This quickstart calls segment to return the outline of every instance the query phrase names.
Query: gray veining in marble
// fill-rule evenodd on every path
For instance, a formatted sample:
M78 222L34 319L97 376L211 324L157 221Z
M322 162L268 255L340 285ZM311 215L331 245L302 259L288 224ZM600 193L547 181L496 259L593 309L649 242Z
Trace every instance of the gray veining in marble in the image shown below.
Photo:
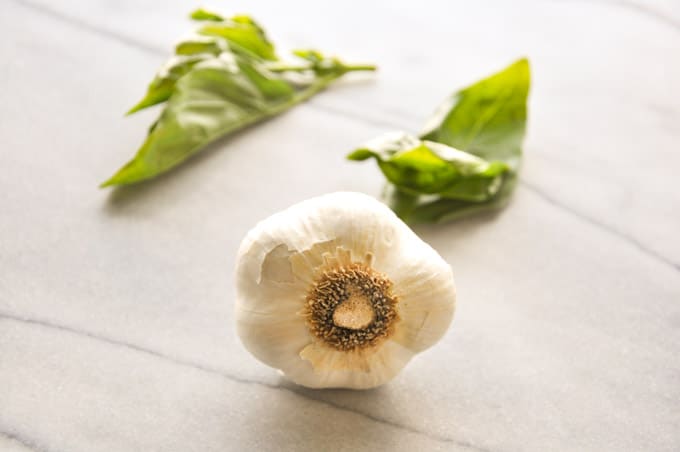
M284 115L216 145L156 182L110 193L95 186L128 158L140 142L155 111L124 119L121 114L135 101L177 37L190 28L187 2L6 0L0 7L0 141L0 451L240 451L245 450L678 451L680 445L680 192L675 185L680 137L680 7L673 0L573 0L534 2L235 2L207 5L253 13L285 48L315 46L353 59L378 62L380 73L343 83ZM301 199L340 189L379 194L381 177L373 166L343 163L343 155L355 145L389 129L417 130L434 106L452 90L497 69L523 54L532 61L531 119L521 183L511 206L499 215L485 215L447 225L418 227L417 232L443 255L454 269L460 298L454 326L441 343L419 356L391 383L373 391L312 391L287 383L244 351L232 330L233 259L242 235L258 220Z

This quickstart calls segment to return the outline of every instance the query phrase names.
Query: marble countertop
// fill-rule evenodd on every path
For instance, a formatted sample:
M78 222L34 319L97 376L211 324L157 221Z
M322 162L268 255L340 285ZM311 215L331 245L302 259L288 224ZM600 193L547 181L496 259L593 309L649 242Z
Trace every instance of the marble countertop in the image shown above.
M185 15L194 7L182 1L5 0L0 8L0 379L0 451L318 451L322 450L603 451L679 451L680 445L680 195L676 182L680 163L680 9L677 2L630 0L515 2L213 2L212 8L252 13L284 47L314 46L356 60L377 62L381 70L371 79L342 83L280 117L216 145L171 174L147 184L112 192L96 187L135 152L156 112L123 118L181 34L191 29ZM501 68L523 54L531 58L533 77L525 163L512 205L500 214L416 229L453 267L459 291L457 318L441 343L417 357L394 381L374 391L308 390L287 382L243 350L233 330L233 264L240 239L255 222L301 199L342 189L378 195L382 179L374 165L344 163L343 155L354 146L386 130L415 130L448 93Z

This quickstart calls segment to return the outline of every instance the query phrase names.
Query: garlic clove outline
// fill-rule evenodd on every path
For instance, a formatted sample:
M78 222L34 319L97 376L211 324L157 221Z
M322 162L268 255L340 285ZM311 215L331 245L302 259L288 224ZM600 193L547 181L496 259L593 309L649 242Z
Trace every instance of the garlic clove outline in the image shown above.
M456 295L451 268L434 249L424 242L386 206L370 196L358 193L338 192L303 201L258 223L245 237L238 252L236 271L236 323L238 335L246 348L259 360L279 370L295 383L312 388L339 387L361 389L376 387L392 379L415 354L429 348L441 338L448 328L453 317ZM366 312L366 306L371 306L373 313Z

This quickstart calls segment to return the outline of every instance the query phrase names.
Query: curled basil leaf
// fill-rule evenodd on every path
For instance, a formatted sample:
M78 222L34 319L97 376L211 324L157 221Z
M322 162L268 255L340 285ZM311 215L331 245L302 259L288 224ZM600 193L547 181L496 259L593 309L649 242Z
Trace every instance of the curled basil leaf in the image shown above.
M197 33L176 45L176 54L157 74L149 86L143 99L130 110L129 114L159 103L166 103L159 117L150 128L146 139L134 157L101 186L130 184L152 178L172 168L199 151L207 144L222 136L277 114L309 98L349 71L376 69L369 65L348 65L337 59L314 52L319 60L312 61L302 56L302 64L289 64L277 59L273 46L260 26L248 16L237 16L227 19L204 10L196 10L191 17L205 22Z
M426 223L447 221L478 212L502 208L507 204L516 184L522 154L521 145L526 130L527 112L526 104L530 83L529 61L521 59L500 72L455 93L440 106L429 121L419 139L405 134L381 137L358 149L348 156L351 161L375 158L388 183L383 194L386 201L401 218L410 223Z
M503 174L508 170L508 166L501 162L488 162L475 156L440 143L419 139L404 133L399 132L388 134L371 141L348 156L349 160L364 160L371 157L375 159L388 181L409 194L437 194L445 198L472 201L484 201L490 199L499 191L503 178Z
M392 183L387 183L383 192L383 198L399 217L409 224L434 223L439 223L456 220L477 213L502 209L509 203L511 195L517 182L517 177L515 173L507 172L503 177L499 190L487 200L480 202L452 199L434 195L426 195L409 193L396 187Z

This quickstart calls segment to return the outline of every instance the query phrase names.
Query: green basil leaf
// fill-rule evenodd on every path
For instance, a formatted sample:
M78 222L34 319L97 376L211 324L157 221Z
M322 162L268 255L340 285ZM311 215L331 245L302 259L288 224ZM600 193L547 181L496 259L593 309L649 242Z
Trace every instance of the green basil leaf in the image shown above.
M274 49L274 45L269 41L263 29L251 18L247 16L236 16L229 19L224 19L217 22L208 22L196 31L198 34L207 36L220 37L263 59L273 61L278 60Z
M404 134L381 137L347 156L352 160L365 160L374 157L388 182L383 195L389 206L404 220L411 223L443 222L478 212L502 208L508 203L515 186L522 153L521 146L526 129L527 113L526 103L530 84L529 62L523 58L500 72L457 92L441 105L429 121L419 139Z
M326 57L320 52L316 50L310 49L298 49L293 51L293 54L301 58L309 61L313 64L318 64L322 62Z
M128 115L136 112L142 109L164 102L171 96L177 80L190 71L195 64L208 58L208 55L200 54L198 55L179 55L174 57L160 69L155 77L148 87L145 97L141 100L127 112Z
M485 201L481 202L466 201L446 198L434 195L423 195L408 193L388 183L383 193L383 198L401 219L410 224L439 223L456 220L467 216L479 213L500 210L508 204L517 182L517 175L511 172L504 173L500 190L492 197Z
M329 57L316 50L304 49L293 50L293 54L309 62L310 64L309 68L319 75L330 74L343 74L347 72L361 70L367 70L371 71L376 69L376 66L372 65L347 65L336 57Z
M525 133L527 117L526 103L530 84L530 72L528 59L520 59L505 69L493 75L455 93L440 106L428 122L421 138L446 144L476 155L486 160L499 160L505 162L515 170L518 168L521 156L521 146Z
M171 168L200 150L204 145L225 134L277 113L295 93L293 87L283 80L277 80L274 75L263 72L243 61L238 64L235 60L240 57L234 56L231 62L224 58L210 60L198 65L189 73L178 81L174 91L159 119L135 157L102 186L133 183L153 177ZM267 90L259 89L266 84Z
M404 191L416 194L438 194L445 198L474 201L484 201L494 196L501 186L503 174L509 169L503 162L490 163L473 155L436 142L424 141L404 133L389 133L371 141L347 157L352 160L363 160L374 157L387 180Z
M289 65L276 59L273 46L267 39L263 30L249 16L236 16L229 19L198 9L192 15L194 19L211 21L200 29L199 33L180 42L175 49L177 54L158 73L150 85L145 96L129 113L167 101L159 117L148 130L147 138L133 158L101 186L121 185L134 183L152 178L172 168L202 149L207 144L234 131L275 115L307 99L347 72L357 70L374 70L374 65L348 65L336 58L328 58L318 53L319 61L302 65Z
M199 8L195 10L190 14L191 18L198 21L219 21L224 20L224 17L216 13L207 10L203 8Z
M266 60L277 60L272 43L268 40L264 31L252 18L242 15L227 19L217 14L201 9L196 9L191 15L192 19L209 21L209 23L200 28L194 36L185 39L176 46L175 51L177 56L173 58L160 69L148 88L145 97L126 113L131 114L147 107L166 101L170 96L177 80L189 71L194 64L225 51L242 52L250 53Z
M175 46L175 53L178 55L184 55L207 54L217 55L228 49L228 42L222 38L200 35L195 35L184 39Z

